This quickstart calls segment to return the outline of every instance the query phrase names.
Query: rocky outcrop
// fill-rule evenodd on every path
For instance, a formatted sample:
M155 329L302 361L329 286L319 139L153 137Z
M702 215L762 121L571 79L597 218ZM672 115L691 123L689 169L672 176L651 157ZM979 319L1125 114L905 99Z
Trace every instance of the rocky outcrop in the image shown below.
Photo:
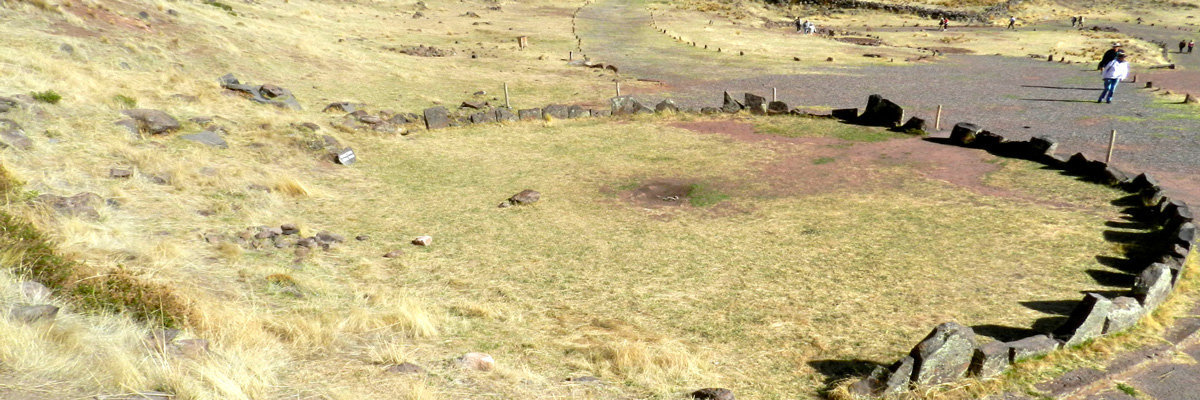
M227 74L218 79L221 87L233 93L240 95L258 103L273 105L282 108L286 108L294 110L303 110L295 96L288 90L278 86L270 84L259 85L243 84L232 74Z

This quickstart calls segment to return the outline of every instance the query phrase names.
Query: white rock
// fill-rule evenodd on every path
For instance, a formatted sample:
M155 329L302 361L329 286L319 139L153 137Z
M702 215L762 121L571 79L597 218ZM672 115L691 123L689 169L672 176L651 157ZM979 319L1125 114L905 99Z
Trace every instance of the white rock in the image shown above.
M458 363L464 368L479 371L492 371L495 367L495 361L489 354L473 352L464 355L458 359Z
M429 236L419 236L412 241L412 244L420 246L428 246L432 244L433 237Z

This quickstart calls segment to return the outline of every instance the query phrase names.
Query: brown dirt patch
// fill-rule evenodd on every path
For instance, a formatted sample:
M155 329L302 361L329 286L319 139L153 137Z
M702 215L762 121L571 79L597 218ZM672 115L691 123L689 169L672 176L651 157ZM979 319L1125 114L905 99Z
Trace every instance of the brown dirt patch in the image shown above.
M936 51L943 54L972 54L976 52L972 50L964 48L950 47L927 47L926 50Z
M855 37L840 37L835 39L837 41L859 45L868 46L879 46L883 44L881 40L873 38Z
M650 181L632 190L621 193L620 196L624 201L648 208L677 207L688 203L693 183L673 178L665 178Z
M751 123L733 121L676 122L672 126L707 134L721 134L742 142L765 143L778 153L779 157L762 165L759 174L746 179L766 185L740 185L747 187L756 187L754 195L777 197L811 195L829 193L899 189L906 180L917 177L945 182L984 195L1020 199L1054 207L1066 207L1070 205L1043 202L1027 194L987 185L984 181L989 174L999 170L999 165L993 162L997 157L980 150L966 149L933 142L919 138L902 138L876 142L853 142L831 137L784 137L757 133Z

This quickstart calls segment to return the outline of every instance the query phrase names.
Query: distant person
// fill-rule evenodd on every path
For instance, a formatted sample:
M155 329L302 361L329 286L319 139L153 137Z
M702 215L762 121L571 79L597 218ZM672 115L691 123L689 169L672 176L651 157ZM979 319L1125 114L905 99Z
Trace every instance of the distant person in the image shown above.
M810 21L806 21L805 24L804 30L805 34L810 35L814 34L816 31L815 24Z
M1015 24L1017 20L1016 20L1015 16L1010 16L1009 23L1007 29L1015 29Z
M949 19L947 17L943 17L940 22L941 31L946 31L948 28L949 23Z
M1126 61L1126 57L1123 53L1116 56L1114 60L1105 66L1102 71L1102 78L1104 83L1104 87L1097 102L1098 103L1104 102L1108 103L1112 103L1112 99L1119 82L1127 77L1129 70L1129 65Z
M1120 43L1113 43L1112 48L1105 52L1100 62L1097 67L1097 70L1102 70L1110 63L1119 55L1123 55L1124 52Z
M1085 27L1084 22L1084 18L1083 16L1079 16L1078 19L1080 29Z
M1077 23L1078 20L1076 16L1072 16L1070 20L1071 22L1071 26L1074 27L1078 24Z
M1187 46L1187 42L1183 40L1181 40L1178 44L1179 51L1177 52L1182 53L1185 51L1185 50Z
M802 24L806 23L801 21L800 17L797 17L794 22L796 27L796 31L798 32L802 32L803 30L804 25Z
M1187 46L1187 51L1189 54L1192 53L1195 46L1194 40L1189 40Z

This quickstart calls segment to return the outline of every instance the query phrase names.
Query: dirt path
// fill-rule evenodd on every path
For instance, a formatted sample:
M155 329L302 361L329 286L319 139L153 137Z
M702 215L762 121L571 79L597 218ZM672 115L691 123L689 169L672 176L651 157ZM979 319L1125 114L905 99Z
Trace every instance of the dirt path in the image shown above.
M1029 59L992 56L960 55L948 56L935 63L896 67L815 68L792 75L762 75L757 66L740 66L738 56L701 51L665 38L649 27L649 14L639 0L600 0L579 12L579 25L585 53L621 66L622 76L664 81L664 91L637 95L649 103L668 97L683 105L693 107L719 105L722 91L734 93L752 92L768 96L773 86L779 90L780 99L794 106L863 107L868 94L878 93L906 107L909 115L931 119L938 104L944 105L943 136L955 122L970 121L1011 137L1048 136L1060 141L1062 150L1100 156L1105 150L1110 129L1120 133L1114 163L1129 171L1151 171L1172 189L1172 194L1195 204L1200 202L1200 140L1192 133L1200 130L1200 115L1156 102L1155 95L1130 82L1120 87L1114 104L1096 104L1100 78L1090 66L1062 64Z

